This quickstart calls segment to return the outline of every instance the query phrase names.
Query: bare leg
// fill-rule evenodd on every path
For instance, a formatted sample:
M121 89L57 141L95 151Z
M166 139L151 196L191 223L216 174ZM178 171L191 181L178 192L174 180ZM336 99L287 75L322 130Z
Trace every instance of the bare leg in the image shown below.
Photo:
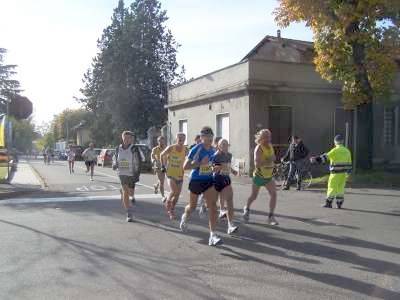
M128 185L123 185L121 190L122 192L122 200L124 208L128 211L130 208L131 210L131 204L129 200L130 188L129 189Z
M184 212L187 218L189 217L193 210L194 212L195 208L196 210L197 202L199 195L195 194L191 192L190 195L189 203L188 204L185 208Z
M252 192L249 198L248 198L246 207L249 209L251 205L256 199L258 195L260 188L261 187L256 186L253 182L252 187Z
M216 225L217 221L217 207L216 205L218 194L213 186L206 191L204 193L204 197L206 200L208 206L209 214L209 226L210 232L214 232L215 230Z
M274 215L274 212L276 207L277 197L276 186L274 181L273 180L267 184L266 187L267 190L270 196L269 209L269 214L270 216Z
M228 213L227 214L228 222L230 225L233 221L234 214L233 199L233 190L231 186L229 185L222 190L220 194L220 200L221 200L227 205L227 209Z
M160 193L162 197L165 197L164 187L165 183L165 173L161 172L157 172L158 182L158 188L159 186Z
M93 179L94 171L94 164L93 162L90 166L91 176L92 180Z

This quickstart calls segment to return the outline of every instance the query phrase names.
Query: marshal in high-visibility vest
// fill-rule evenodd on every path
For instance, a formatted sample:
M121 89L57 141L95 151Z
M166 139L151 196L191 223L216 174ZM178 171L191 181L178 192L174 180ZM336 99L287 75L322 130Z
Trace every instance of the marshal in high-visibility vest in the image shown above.
M335 147L328 152L321 155L317 157L312 157L311 160L312 163L325 163L329 161L330 167L329 165L330 174L328 182L326 202L323 207L332 208L332 204L335 199L336 201L337 208L341 209L344 201L344 196L346 183L348 176L352 170L352 163L351 154L350 150L343 145L344 141L343 137L340 135L336 135L334 141Z

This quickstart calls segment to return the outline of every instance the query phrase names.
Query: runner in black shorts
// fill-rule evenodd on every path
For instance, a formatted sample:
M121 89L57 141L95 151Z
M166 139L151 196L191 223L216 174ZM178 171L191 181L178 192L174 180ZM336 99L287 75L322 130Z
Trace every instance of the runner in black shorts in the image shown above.
M218 144L218 148L216 153L212 156L212 162L214 166L214 174L215 190L219 193L220 197L220 201L221 211L224 207L226 203L227 207L227 211L228 227L227 233L232 234L238 230L238 227L234 225L233 220L234 213L233 198L233 190L231 186L231 182L230 175L231 171L234 175L237 175L237 172L231 168L232 154L228 152L229 148L228 140L224 139L221 139Z
M215 246L222 243L222 239L214 233L217 221L217 210L216 205L217 197L217 193L214 187L213 171L211 162L211 158L216 150L212 147L213 133L211 127L203 127L200 133L201 137L202 143L192 148L184 164L184 169L191 169L190 182L189 181L190 199L189 204L185 207L185 211L181 219L180 227L182 231L186 231L188 218L197 205L198 196L203 194L205 199L206 199L209 212L209 227L210 231L209 246Z

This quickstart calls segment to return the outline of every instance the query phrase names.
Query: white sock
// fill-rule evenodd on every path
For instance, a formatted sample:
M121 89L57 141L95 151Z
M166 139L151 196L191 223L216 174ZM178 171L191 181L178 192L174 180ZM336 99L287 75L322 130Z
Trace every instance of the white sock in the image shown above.
M216 234L212 231L210 231L210 237L214 236Z
M229 221L228 222L228 227L234 227L234 223Z

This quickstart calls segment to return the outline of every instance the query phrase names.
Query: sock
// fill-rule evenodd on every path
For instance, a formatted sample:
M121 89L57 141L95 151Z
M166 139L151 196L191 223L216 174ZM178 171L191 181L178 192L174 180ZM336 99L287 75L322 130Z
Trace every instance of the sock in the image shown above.
M210 237L214 236L216 234L212 231L210 231Z
M234 227L234 223L230 221L228 221L228 227Z

